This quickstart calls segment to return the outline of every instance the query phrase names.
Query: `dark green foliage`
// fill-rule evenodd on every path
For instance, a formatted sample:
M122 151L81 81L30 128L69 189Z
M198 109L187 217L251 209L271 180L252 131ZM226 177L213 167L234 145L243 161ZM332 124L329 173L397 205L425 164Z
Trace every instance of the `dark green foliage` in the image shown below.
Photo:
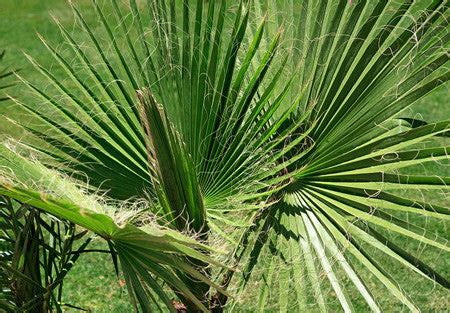
M2 62L5 55L5 50L1 50L3 51L0 51L0 65L3 67L0 67L0 91L4 93L4 89L5 89L12 86L13 84L7 82L7 78L13 75L15 71L11 71L9 70L4 66L3 66ZM0 95L0 102L8 100L10 98Z
M17 311L40 312L54 311L61 312L64 305L71 305L61 303L64 278L87 246L91 239L86 237L87 231L76 230L75 224L59 220L44 214L29 206L3 196L0 203L0 216L2 245L0 252L1 285L2 293L1 306L4 310L13 312Z

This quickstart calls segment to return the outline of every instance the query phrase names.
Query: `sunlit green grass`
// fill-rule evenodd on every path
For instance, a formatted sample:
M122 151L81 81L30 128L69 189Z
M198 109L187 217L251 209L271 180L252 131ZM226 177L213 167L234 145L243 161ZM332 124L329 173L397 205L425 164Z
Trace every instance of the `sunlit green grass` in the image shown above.
M41 77L26 60L22 53L26 52L34 57L43 65L48 67L54 64L36 35L37 31L50 41L58 44L62 40L57 29L51 20L50 14L57 16L61 21L63 25L70 29L73 24L73 16L67 3L62 0L0 0L0 49L7 49L5 60L12 68L20 68L22 75L34 81L39 81ZM65 290L64 302L95 312L127 312L131 310L126 293L126 288L116 276L109 255L101 253L91 253L81 257L68 276L64 286ZM406 281L405 287L415 303L425 311L444 311L449 309L449 293L441 287L436 286L404 269L386 259L385 267L390 270L395 269L395 279ZM403 114L429 121L436 121L450 118L450 109L448 91L448 86L444 86L416 103L413 107ZM420 255L445 277L450 277L450 262L442 255L438 255L430 248L416 245L407 240L395 238L397 243L410 251ZM420 225L427 225L445 238L450 238L449 233L444 223L421 219L414 217L411 221ZM387 293L380 287L374 292L381 305L388 311L396 311L400 309L394 299L383 297ZM86 7L87 19L95 23L95 16L88 0L76 0L77 4L82 7ZM448 196L439 192L433 192L426 195L433 198L433 201L442 205L448 205ZM22 86L18 85L10 90L11 95L18 96L25 101L29 97ZM0 131L3 135L18 131L12 124L0 123ZM364 311L366 307L362 299L353 299L356 311ZM416 172L428 172L437 164L431 164L427 166L408 170ZM0 109L0 114L14 109L11 104L1 104ZM447 166L442 175L450 175L449 165ZM94 247L98 249L104 248L99 243L95 243ZM329 300L333 301L332 293Z

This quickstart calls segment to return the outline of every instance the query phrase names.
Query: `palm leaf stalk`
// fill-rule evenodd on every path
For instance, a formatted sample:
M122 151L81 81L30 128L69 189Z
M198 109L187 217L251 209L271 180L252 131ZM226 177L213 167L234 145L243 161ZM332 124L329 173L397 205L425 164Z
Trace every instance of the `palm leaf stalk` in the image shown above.
M306 308L309 303L316 303L321 311L327 311L327 288L332 289L343 311L351 311L353 306L347 290L351 284L372 311L381 311L380 303L362 272L367 272L400 303L413 311L419 310L378 258L368 251L374 248L414 272L446 288L449 282L416 255L397 245L389 236L393 233L445 254L449 252L447 240L433 235L432 231L409 222L405 214L446 222L450 213L447 207L398 195L398 190L448 189L449 177L404 174L403 168L448 160L448 148L443 141L434 141L425 147L421 143L448 134L450 121L415 123L407 118L398 119L399 113L449 80L448 25L448 5L446 1L320 1L263 1L231 3L224 1L147 1L144 5L131 0L128 7L114 0L109 3L93 1L102 30L95 30L77 8L73 7L80 29L85 33L88 49L56 20L70 51L63 53L41 37L50 53L65 72L67 80L61 80L29 56L29 60L54 88L53 92L23 78L23 83L35 93L45 109L17 100L16 105L40 122L32 125L15 121L31 135L23 143L48 167L56 169L80 183L88 182L91 188L104 191L111 202L147 198L149 211L174 230L191 232L200 240L202 249L214 244L214 238L223 238L232 248L227 263L242 268L240 272L206 268L211 256L195 254L197 261L182 273L176 272L177 282L192 281L199 270L207 275L200 284L192 283L175 289L186 306L215 310L238 308L240 295L259 287L258 301L244 304L251 310ZM170 307L153 275L168 280L163 274L149 269L153 245L148 247L148 254L138 253L132 244L122 245L122 237L139 231L132 227L120 230L108 219L86 221L77 217L73 222L113 241L129 284L143 310L150 310L151 289ZM221 281L223 288L235 290L235 297L207 292L212 281ZM36 206L67 219L63 204L47 209L48 203L32 202ZM1 193L19 199L27 190L4 188ZM112 9L113 16L105 16L105 8ZM173 260L164 266L176 266ZM144 240L137 245L150 244Z

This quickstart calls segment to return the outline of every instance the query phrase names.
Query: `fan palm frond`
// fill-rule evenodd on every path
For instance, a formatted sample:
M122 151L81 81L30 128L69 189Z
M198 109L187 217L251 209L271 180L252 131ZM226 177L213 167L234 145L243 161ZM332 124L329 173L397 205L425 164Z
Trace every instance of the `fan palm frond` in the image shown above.
M52 88L45 89L35 83L22 79L43 105L39 107L18 100L16 104L39 122L22 125L33 138L25 142L45 164L105 192L110 199L119 200L145 197L156 204L148 209L165 219L174 229L196 231L203 245L208 245L215 234L224 238L232 245L231 264L244 267L241 274L223 268L218 275L205 269L210 259L186 244L183 251L176 250L168 240L164 242L171 252L184 253L200 261L194 267L185 263L185 276L172 273L164 279L167 283L194 281L202 267L210 278L203 278L206 290L193 282L191 290L201 290L193 295L186 283L175 289L201 307L209 301L201 298L216 277L225 288L238 285L238 292L247 292L255 281L262 286L258 303L251 303L248 308L266 309L269 302L285 312L294 302L301 308L313 300L325 312L327 304L323 285L329 285L344 311L352 311L352 303L343 281L349 281L373 311L380 311L380 304L362 271L368 272L400 302L411 310L418 309L377 257L371 255L367 249L376 248L405 267L447 288L448 281L415 255L395 244L386 234L393 233L445 253L449 252L447 240L409 222L402 214L410 214L442 221L448 220L449 208L400 196L397 191L405 189L448 189L449 178L439 172L437 176L408 175L399 172L402 168L448 159L448 148L438 140L424 148L419 144L431 138L448 135L449 121L416 123L398 117L400 113L449 79L448 27L448 3L441 0L428 2L400 1L254 1L233 3L225 1L149 1L141 6L134 0L127 7L113 0L108 5L114 15L107 16L103 7L94 0L100 26L90 25L74 5L74 14L86 40L80 40L56 21L70 49L64 53L41 37L50 53L65 72L67 80L61 79L28 56L34 67L48 79ZM149 273L155 274L152 245L145 239L135 245L148 245L148 256L129 243L123 247L122 240L142 231L130 226L120 230L111 220L88 220L76 207L77 223L113 241L137 298L144 309L149 309L144 293L147 287L159 292ZM218 294L210 298L211 307L226 305L229 296ZM2 193L17 197L26 191L4 187ZM62 215L65 204L60 202L51 213ZM160 266L174 267L181 259L175 258ZM35 206L51 207L32 197ZM286 293L292 283L295 291L293 298ZM134 277L140 277L148 284L144 288ZM154 239L150 233L142 233L142 238Z
M130 223L122 221L119 225L110 215L114 215L114 210L110 207L104 207L91 196L84 195L83 191L71 182L47 169L39 163L29 161L5 147L1 147L0 167L2 180L0 184L0 194L43 211L63 220L69 221L97 235L106 240L112 250L113 257L119 259L128 285L132 294L140 305L148 311L152 307L148 298L158 298L155 304L162 303L169 309L173 310L170 293L162 287L155 279L160 279L169 285L172 290L180 292L199 309L207 311L201 301L182 280L182 276L177 272L186 273L209 286L214 286L225 292L191 264L186 261L186 257L211 264L221 265L201 250L212 252L211 248L173 230L161 228L155 222L147 223L138 228ZM45 193L48 189L51 193Z

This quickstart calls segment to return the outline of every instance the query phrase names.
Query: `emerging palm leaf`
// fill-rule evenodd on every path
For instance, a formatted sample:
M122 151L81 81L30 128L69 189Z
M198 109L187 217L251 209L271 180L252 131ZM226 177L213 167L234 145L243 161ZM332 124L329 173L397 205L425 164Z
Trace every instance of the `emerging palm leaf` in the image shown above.
M244 269L241 273L206 268L211 258L178 248L179 244L164 241L169 251L184 252L195 258L193 267L178 260L169 259L165 265L185 264L176 284L156 268L150 231L140 243L122 241L141 232L133 227L120 229L110 220L83 221L79 208L64 214L65 203L54 200L48 203L26 190L3 187L0 193L23 200L26 195L33 205L70 220L113 241L125 273L143 310L149 310L148 286L170 307L153 275L181 288L174 288L186 306L223 310L225 304L240 305L225 295L208 292L211 281L198 274L199 269L226 288L237 287L237 292L248 292L252 279L260 285L259 303L246 303L244 308L264 310L268 303L284 311L314 302L322 311L327 309L319 272L324 272L342 308L349 312L352 308L343 280L351 282L372 310L380 311L379 304L362 273L367 272L412 311L417 308L377 258L367 251L373 247L421 275L448 288L449 281L390 239L391 232L446 252L450 251L446 239L433 236L429 230L410 224L403 213L443 220L450 218L448 208L399 196L396 190L446 188L449 177L405 175L397 171L403 167L448 159L448 148L438 144L424 148L417 143L448 131L450 122L422 123L396 118L401 111L449 79L448 26L448 6L446 1L370 1L263 1L231 3L224 1L149 1L140 5L133 0L126 6L112 0L113 17L104 14L109 4L94 2L101 26L101 31L88 24L75 6L74 13L90 45L70 33L57 21L70 51L63 52L42 39L48 50L66 73L66 80L61 79L29 57L30 61L49 80L53 90L22 79L40 100L40 108L31 103L16 102L18 106L41 123L21 125L31 134L26 143L43 163L106 193L110 200L148 199L150 210L175 229L195 233L203 245L213 245L216 237L224 238L233 248L229 262ZM288 296L291 284L296 292ZM137 276L148 285L142 287Z

